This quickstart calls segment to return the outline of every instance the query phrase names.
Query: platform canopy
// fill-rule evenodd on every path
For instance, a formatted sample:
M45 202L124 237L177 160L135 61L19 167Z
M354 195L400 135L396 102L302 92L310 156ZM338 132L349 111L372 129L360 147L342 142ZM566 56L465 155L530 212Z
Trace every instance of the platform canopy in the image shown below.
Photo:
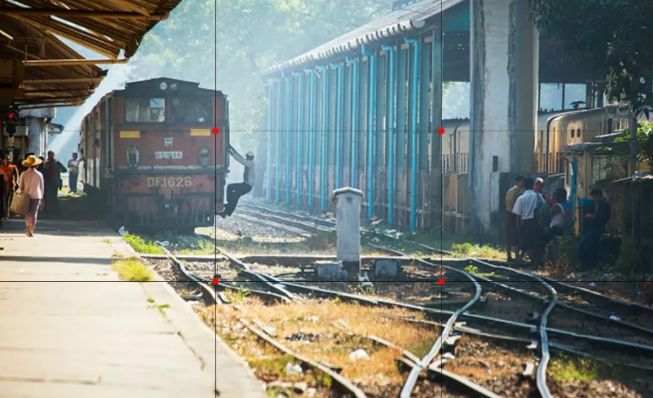
M136 51L144 35L159 21L166 18L170 12L181 0L5 0L0 3L0 98L0 106L9 102L23 108L47 106L80 104L89 96L101 81L106 72L96 65L126 62ZM97 58L87 59L66 43L73 42L97 54Z

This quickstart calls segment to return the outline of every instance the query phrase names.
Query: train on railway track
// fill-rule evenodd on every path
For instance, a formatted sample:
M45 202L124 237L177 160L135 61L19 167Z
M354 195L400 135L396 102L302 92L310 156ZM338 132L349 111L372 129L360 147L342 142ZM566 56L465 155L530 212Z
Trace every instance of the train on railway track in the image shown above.
M198 83L165 78L147 80L127 83L125 89L113 91L104 96L83 120L80 132L81 175L85 191L89 197L115 224L141 229L191 230L196 227L213 225L215 213L222 210L225 178L228 169L229 119L227 96L220 91L200 88Z

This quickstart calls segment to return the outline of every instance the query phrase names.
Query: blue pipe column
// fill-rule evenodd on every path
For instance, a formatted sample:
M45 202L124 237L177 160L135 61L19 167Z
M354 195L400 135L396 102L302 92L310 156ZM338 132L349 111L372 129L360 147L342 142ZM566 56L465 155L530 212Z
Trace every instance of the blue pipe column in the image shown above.
M336 96L336 121L335 144L336 145L335 152L335 189L341 188L341 176L342 172L341 168L342 146L343 113L343 91L344 86L343 75L343 64L331 64L331 67L337 70L336 85L337 83Z
M314 139L315 129L316 81L315 71L306 69L304 72L310 74L309 99L309 114L308 127L307 129L309 134L308 141L307 177L307 204L309 209L313 207L314 175L314 153L315 155Z
M351 120L350 124L351 132L351 154L350 177L350 183L353 188L358 188L358 135L359 131L358 114L358 110L359 106L358 101L358 91L359 83L358 70L360 61L357 58L352 60L348 57L345 61L352 66L352 75L350 81L351 107L350 116Z
M377 66L376 64L377 56L376 52L367 52L366 48L362 45L361 50L362 55L367 55L369 60L369 69L370 69L368 81L369 94L368 113L368 140L367 144L368 154L367 192L368 204L368 218L374 217L374 187L375 165L375 122L376 110L375 106L376 88L376 78Z
M296 170L295 174L296 180L296 185L295 206L300 207L302 203L301 196L302 179L303 169L303 100L304 96L303 85L303 73L293 73L293 76L297 77L297 121L296 147L295 151L296 155Z
M282 109L281 105L282 95L282 84L284 76L282 71L282 78L278 80L277 89L276 113L275 144L275 201L277 204L280 200L280 195L281 185L280 174L281 166L280 162L281 142L281 131Z
M292 181L291 174L292 166L292 139L291 135L292 127L292 85L293 79L291 75L286 78L286 119L285 124L287 128L286 131L286 161L285 180L286 184L285 193L285 205L289 207L291 197Z
M271 181L272 159L272 117L273 111L272 94L274 83L274 79L269 79L267 86L267 99L268 103L267 122L267 137L266 160L266 179L265 183L266 187L265 194L266 201L270 202L271 198L271 191L272 185Z
M316 67L323 74L322 79L322 129L321 138L322 142L321 149L320 190L320 209L322 212L326 211L327 195L326 196L327 184L327 159L328 153L327 149L328 143L328 113L328 94L329 90L328 83L328 67Z
M387 218L389 224L393 224L394 220L395 172L395 128L394 124L395 94L396 77L395 70L395 51L393 46L386 46L382 46L388 55L388 89L387 102L388 106L387 113L387 166L388 192L387 203L388 201Z
M410 184L411 188L410 197L411 212L410 217L410 223L411 231L416 232L417 191L417 120L418 98L419 67L420 55L420 41L416 39L404 39L407 44L414 45L412 68L411 97L411 136L410 145L411 161Z

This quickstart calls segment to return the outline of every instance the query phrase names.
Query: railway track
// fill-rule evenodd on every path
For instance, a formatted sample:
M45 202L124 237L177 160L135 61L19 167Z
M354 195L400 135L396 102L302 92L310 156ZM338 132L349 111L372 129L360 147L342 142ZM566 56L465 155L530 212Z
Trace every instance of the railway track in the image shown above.
M368 306L391 307L389 303L366 299L362 296L329 290L305 284L288 282L253 269L250 264L246 263L226 252L220 251L221 255L238 272L230 276L238 275L237 280L249 287L245 288L231 283L219 282L220 289L232 289L257 295L267 301L291 301L312 300L316 297L338 298L344 301L351 301ZM457 393L448 393L442 396L462 396L497 397L497 395L465 378L432 365L433 360L438 353L444 341L444 337L449 336L455 325L456 315L454 312L441 327L443 331L435 344L425 357L417 361L415 355L401 348L403 355L401 359L405 365L410 367L407 380L415 380L406 384L412 389L417 381L417 376L426 372L429 380L437 377L447 385L452 387ZM297 354L251 322L243 319L243 324L261 339L288 355L292 355L299 361L330 376L336 381L340 393L345 393L345 396L365 396L364 392L350 381L336 375L318 362ZM228 303L224 296L218 293L218 288L211 286L211 266L206 266L203 272L181 260L166 250L166 256L188 280L198 284L204 292L208 292L214 303ZM392 348L399 348L393 344L380 338L374 338L377 344ZM478 294L474 299L480 298L480 284ZM249 280L243 280L242 276L248 276ZM426 383L423 379L419 383ZM462 312L464 308L457 312Z
M544 308L537 316L538 324L535 328L529 323L504 319L467 310L460 313L453 311L440 311L441 314L459 317L484 327L489 325L498 326L500 330L512 329L526 334L538 333L541 357L537 372L539 394L547 397L546 368L549 356L548 348L606 361L605 356L593 355L597 350L607 354L609 362L638 369L650 371L653 366L648 360L640 361L653 353L650 337L652 329L639 323L644 313L648 319L653 312L650 308L618 300L587 289L580 288L566 282L553 280L478 259L468 258L463 260L494 273L493 278L475 275L479 282L513 298L517 297L540 304ZM332 231L335 224L331 221L309 217L307 221L292 213L280 212L259 206L250 206L247 210L261 217L270 217L279 222L286 221L312 232ZM413 243L418 247L439 255L453 255L448 252L417 243ZM636 363L629 362L628 358L614 358L614 352L640 356ZM581 315L584 319L582 331L569 330ZM394 303L418 310L439 312L438 310L404 303ZM406 258L404 254L382 246L376 247ZM461 271L464 267L459 260L453 267ZM615 317L614 313L625 314L625 320ZM579 303L578 297L582 297L586 302L584 306ZM606 329L605 323L616 328ZM554 340L549 344L550 334ZM511 339L515 336L503 336ZM430 267L437 266L431 262Z

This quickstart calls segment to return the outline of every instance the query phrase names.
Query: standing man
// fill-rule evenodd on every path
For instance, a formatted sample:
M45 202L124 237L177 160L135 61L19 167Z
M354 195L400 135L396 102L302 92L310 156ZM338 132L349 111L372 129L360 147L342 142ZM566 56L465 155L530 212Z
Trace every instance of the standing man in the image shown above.
M58 213L59 209L58 200L57 196L62 172L66 172L66 168L56 159L53 151L48 151L47 156L47 160L43 166L43 170L45 190L45 212L51 215Z
M592 269L598 264L599 256L599 245L600 239L605 229L606 224L609 220L611 211L609 203L605 199L601 190L597 188L593 188L590 193L594 206L593 211L584 215L584 219L588 226L584 237L582 238L579 249L579 256L581 261L582 269Z
M78 155L75 151L73 154L72 152L72 158L68 162L69 184L69 188L72 193L77 193L77 185L79 169Z
M239 198L246 193L250 192L255 181L255 169L254 156L251 151L247 152L244 159L233 147L229 146L229 153L240 163L244 166L243 183L228 184L227 189L227 202L222 212L219 212L218 215L224 218L231 215L236 208Z
M543 247L541 243L542 241L542 234L541 229L535 218L535 209L545 201L541 195L533 190L534 182L532 178L526 178L524 184L525 192L517 198L512 212L517 216L517 221L519 225L520 240L520 249L524 252L528 252L531 260L531 264L541 264Z
M517 253L515 257L519 257L517 237L517 216L512 212L516 201L519 196L523 194L524 190L524 176L518 175L515 179L514 186L507 191L505 197L505 217L504 219L506 231L506 244L507 260L512 262L512 250L513 246L517 249Z

